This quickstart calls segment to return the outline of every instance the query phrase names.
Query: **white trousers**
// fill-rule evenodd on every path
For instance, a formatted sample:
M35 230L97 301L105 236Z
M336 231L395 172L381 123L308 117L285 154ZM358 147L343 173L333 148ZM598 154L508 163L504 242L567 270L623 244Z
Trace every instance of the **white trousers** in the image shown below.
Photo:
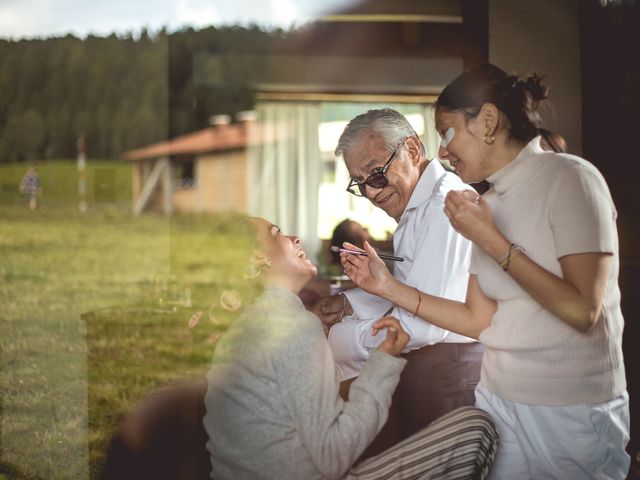
M527 405L505 400L493 394L481 385L476 388L476 406L489 413L496 423L500 438L498 453L489 476L489 480L552 479L564 480L609 479L622 480L626 478L630 464L630 458L625 449L629 439L630 423L627 391L609 402L599 404L564 406L547 406Z

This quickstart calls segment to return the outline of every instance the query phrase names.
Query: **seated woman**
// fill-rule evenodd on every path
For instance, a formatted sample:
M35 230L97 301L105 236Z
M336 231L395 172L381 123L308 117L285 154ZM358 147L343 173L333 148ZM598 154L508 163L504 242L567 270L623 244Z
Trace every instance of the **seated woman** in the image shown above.
M486 478L497 448L497 434L491 418L484 411L471 407L464 407L447 414L416 434L386 451L357 464L357 459L385 423L392 394L406 361L398 357L409 337L394 317L384 317L374 325L373 331L386 330L386 339L371 355L357 380L352 384L348 401L341 400L332 354L319 319L304 308L297 295L305 284L317 274L316 267L306 258L298 237L282 235L278 227L262 219L252 219L260 249L252 255L253 268L264 289L256 301L235 320L217 344L208 376L204 425L209 437L207 444L212 464L211 477L218 479L248 479L267 478L290 479L361 478L417 478L427 474L448 478Z
M342 246L344 242L348 242L357 246L363 248L365 240L372 244L373 244L373 239L368 230L359 223L350 219L345 219L336 226L333 231L331 241L331 246ZM341 264L339 252L331 251L332 263L340 266Z

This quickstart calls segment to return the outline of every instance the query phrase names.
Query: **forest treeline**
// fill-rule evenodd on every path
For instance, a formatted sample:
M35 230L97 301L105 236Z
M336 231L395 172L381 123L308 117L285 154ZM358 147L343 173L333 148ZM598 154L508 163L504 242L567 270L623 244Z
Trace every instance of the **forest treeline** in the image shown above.
M145 29L138 35L78 38L71 35L57 38L20 40L0 40L0 162L26 161L76 157L79 136L84 136L87 158L115 158L123 151L159 141L206 126L210 116L216 114L233 114L253 107L254 98L251 80L259 66L246 58L262 59L276 42L286 37L287 33L281 30L266 31L256 27L231 26L198 30L186 29L174 32L160 31L151 35Z

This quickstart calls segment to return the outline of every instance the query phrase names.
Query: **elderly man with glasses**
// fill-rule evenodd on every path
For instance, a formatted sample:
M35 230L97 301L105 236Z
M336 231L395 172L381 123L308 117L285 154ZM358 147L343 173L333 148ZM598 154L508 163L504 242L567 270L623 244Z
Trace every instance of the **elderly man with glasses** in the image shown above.
M347 190L356 196L364 197L397 221L398 226L394 234L394 254L405 259L395 264L393 273L399 280L426 293L463 302L466 295L471 243L453 229L443 210L447 191L469 189L454 173L446 171L437 160L428 160L420 139L404 116L392 109L371 110L352 119L339 139L335 155L343 157L351 177ZM399 319L411 338L405 352L409 361L396 392L389 421L378 441L379 449L408 436L442 415L460 406L475 404L474 389L478 382L483 347L472 339L436 327L385 300L357 288L337 295L322 298L313 309L326 325L331 325L328 336L338 366L339 376L345 387L356 377L369 354L384 339L379 335L371 335L371 325L382 316L389 313ZM370 453L376 453L375 445Z

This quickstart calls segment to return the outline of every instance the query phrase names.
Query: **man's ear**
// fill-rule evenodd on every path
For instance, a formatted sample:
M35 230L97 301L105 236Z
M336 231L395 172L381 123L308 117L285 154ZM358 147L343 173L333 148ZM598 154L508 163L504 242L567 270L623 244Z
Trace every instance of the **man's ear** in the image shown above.
M410 156L412 164L416 166L420 163L421 157L421 144L419 139L415 135L407 138L406 142L407 150Z
M495 132L498 126L500 113L498 109L494 104L490 103L484 103L481 108L479 114L480 119L486 130L489 133Z

